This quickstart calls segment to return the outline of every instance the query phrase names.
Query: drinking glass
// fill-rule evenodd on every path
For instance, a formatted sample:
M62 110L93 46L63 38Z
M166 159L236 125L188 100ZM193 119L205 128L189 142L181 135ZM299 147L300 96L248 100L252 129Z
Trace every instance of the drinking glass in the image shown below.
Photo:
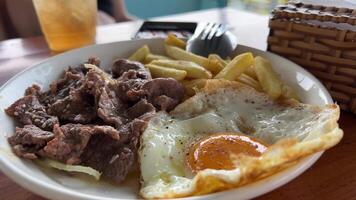
M51 50L56 52L60 52L75 48L81 47L86 45L93 44L95 40L96 30L97 0L33 0L34 5L41 27L42 31Z

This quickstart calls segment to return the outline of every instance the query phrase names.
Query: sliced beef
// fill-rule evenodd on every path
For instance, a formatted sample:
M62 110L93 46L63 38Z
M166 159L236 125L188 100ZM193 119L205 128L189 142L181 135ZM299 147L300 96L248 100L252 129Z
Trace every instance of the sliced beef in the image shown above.
M28 95L34 95L39 97L41 94L41 90L40 86L34 84L34 86L33 84L30 88L29 86L25 91L25 95L27 96Z
M177 80L164 78L152 79L150 73L141 63L120 59L114 62L112 69L112 75L114 79L108 77L97 70L83 68L83 64L78 67L67 69L61 79L52 83L49 91L43 92L35 84L26 90L26 96L20 99L6 109L6 113L13 117L25 126L17 129L15 135L9 138L9 142L17 155L31 159L42 157L49 158L69 164L76 164L88 166L102 172L102 177L112 180L118 183L122 182L128 173L135 168L137 161L137 153L139 145L139 137L146 127L149 120L157 110L171 110L181 101L184 95L184 88ZM91 58L86 62L99 66L101 61L96 58Z
M124 59L118 59L114 61L111 71L112 71L113 78L117 78L122 76L125 72L131 71L136 72L135 77L136 75L136 79L144 79L149 80L151 79L151 75L147 69L145 68L143 64L139 62L131 61Z
M49 115L46 111L44 106L40 103L36 95L28 95L18 100L5 110L6 113L11 116L15 118L19 122L24 125L34 125L44 130L52 130L52 129L54 125L59 123L57 117Z
M126 111L127 117L131 119L140 118L145 118L145 116L149 117L153 115L155 112L155 107L145 99L142 99L134 105L128 109Z
M37 127L33 125L26 125L22 128L20 128L16 127L16 130L14 135L8 138L8 140L15 154L21 157L27 158L30 159L36 159L40 153L40 152L47 143L49 141L53 139L54 138L54 134L53 133L48 131L44 131Z
M144 65L138 62L131 61L123 59L119 59L114 62L112 69L113 78L117 78L117 82L115 87L116 89L117 95L123 102L130 103L135 103L146 96L140 89L148 80L151 80L151 76L148 70L144 66Z
M90 123L96 118L96 111L94 105L94 97L90 95L84 94L79 90L73 90L67 97L58 100L53 103L47 110L49 114L53 115L58 116L61 121L64 122L77 123L81 123L85 124Z
M127 107L127 105L123 104L120 99L116 97L116 95L115 91L108 88L109 87L105 87L101 89L101 93L98 102L98 106L97 113L100 118L106 123L115 127L118 128L123 124L127 122L127 119L121 116L125 111Z
M88 143L88 144L81 157L82 164L89 166L101 172L103 177L118 183L122 182L126 176L129 172L134 170L134 165L137 161L137 152L139 136L147 126L147 122L140 120L135 120L121 127L119 131L120 138L117 142L104 135L93 135Z
M147 96L148 101L152 103L157 109L161 110L165 110L169 111L173 109L174 107L180 103L184 96L184 92L185 92L184 88L181 83L180 83L174 79L170 78L156 78L145 83L141 88Z
M117 130L110 126L95 126L91 125L71 124L67 124L60 127L57 124L54 129L55 138L49 142L47 144L44 149L45 155L50 158L64 162L68 164L77 164L81 163L80 157L84 151L89 141L93 135L101 135L108 138L108 141L114 141L116 144L120 138ZM102 148L103 146L97 147ZM103 145L106 146L106 144Z
M90 57L87 62L89 64L96 65L94 66L100 67L101 62L100 58L96 57Z
M84 77L84 73L81 71L83 70L70 68L64 72L64 77L50 84L50 90L42 94L40 98L41 103L43 103L46 107L50 107L53 103L59 100L62 100L69 95L70 91L76 88L79 88L83 83Z
M49 114L54 115L59 117L59 119L65 122L76 123L88 124L95 120L97 116L96 112L97 104L98 99L100 95L101 88L105 86L105 81L99 74L92 70L91 70L79 81L81 82L79 87L72 87L67 95L63 98L59 98L53 101L50 105L47 110Z
M117 95L121 100L122 101L126 103L134 103L140 100L140 99L145 98L145 94L140 90L143 84L144 84L148 81L141 79L130 79L126 81L117 81L116 84L116 89Z

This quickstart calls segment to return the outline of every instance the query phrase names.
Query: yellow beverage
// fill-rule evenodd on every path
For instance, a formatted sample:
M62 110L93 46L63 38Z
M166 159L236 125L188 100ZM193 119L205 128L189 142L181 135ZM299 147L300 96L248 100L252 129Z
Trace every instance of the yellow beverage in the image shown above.
M47 42L51 50L59 52L91 44L93 44L95 40L96 28L97 0L33 0L37 15L43 32Z

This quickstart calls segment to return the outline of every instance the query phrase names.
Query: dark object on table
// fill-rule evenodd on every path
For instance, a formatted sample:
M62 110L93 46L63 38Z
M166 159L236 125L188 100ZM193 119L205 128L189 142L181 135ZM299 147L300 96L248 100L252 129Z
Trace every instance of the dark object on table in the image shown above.
M145 21L140 28L136 34L135 33L134 39L139 39L160 38L166 38L168 34L168 33L172 33L178 37L181 38L188 38L193 35L194 32L197 26L197 23L191 22L161 22Z
M268 39L268 50L281 55L303 66L321 80L342 109L356 113L356 10L344 8L327 7L323 6L298 3L290 3L285 5L279 6L273 10L272 15L269 22L270 32Z

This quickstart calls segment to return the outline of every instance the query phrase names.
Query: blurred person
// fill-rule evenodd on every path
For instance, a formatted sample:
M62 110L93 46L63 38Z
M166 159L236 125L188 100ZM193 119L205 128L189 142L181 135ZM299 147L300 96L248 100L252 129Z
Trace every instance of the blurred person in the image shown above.
M8 38L19 37L26 37L37 36L42 34L40 27L33 4L31 0L0 0L0 40ZM110 23L129 21L135 19L126 11L124 0L98 0L98 25L105 24L112 24Z

